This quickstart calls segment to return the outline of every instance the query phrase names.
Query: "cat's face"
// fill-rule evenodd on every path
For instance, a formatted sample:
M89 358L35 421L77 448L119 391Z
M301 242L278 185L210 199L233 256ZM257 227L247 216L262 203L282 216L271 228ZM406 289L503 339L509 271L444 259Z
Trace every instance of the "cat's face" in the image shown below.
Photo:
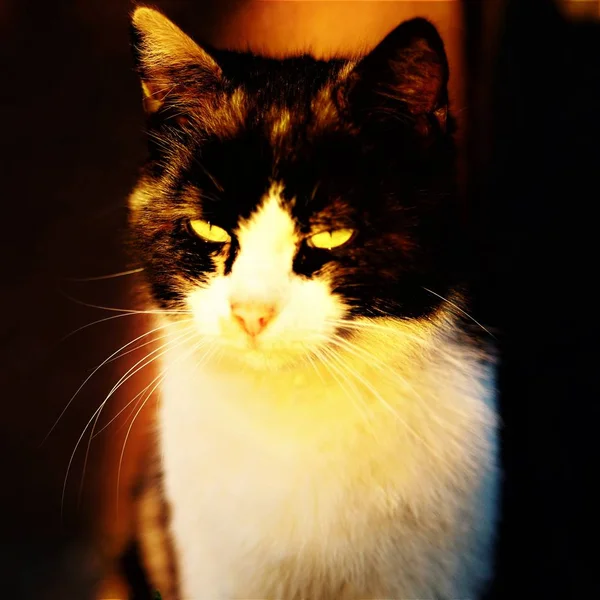
M333 334L353 331L360 319L386 317L423 320L436 310L440 299L428 290L444 296L457 284L454 254L454 147L447 126L447 65L442 43L432 26L420 20L402 24L362 61L323 61L305 57L279 61L220 51L205 52L157 12L140 8L134 15L135 42L149 120L150 158L131 200L132 226L154 299L161 309L191 311L198 333L214 341L222 351L258 366L294 362L326 350Z

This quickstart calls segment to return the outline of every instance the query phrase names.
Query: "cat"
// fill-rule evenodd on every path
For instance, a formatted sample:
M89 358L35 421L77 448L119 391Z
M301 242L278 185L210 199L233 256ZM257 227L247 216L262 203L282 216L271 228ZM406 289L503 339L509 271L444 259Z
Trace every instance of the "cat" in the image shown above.
M149 156L129 201L131 234L136 254L144 268L148 305L167 342L162 352L156 459L140 497L140 544L150 578L164 599L221 600L243 599L338 600L480 597L492 575L500 475L494 381L495 353L491 338L467 318L468 280L457 189L455 128L448 101L449 70L444 45L434 25L419 17L402 23L365 56L320 60L304 55L278 59L200 46L154 8L138 7L132 15L133 47L147 112Z

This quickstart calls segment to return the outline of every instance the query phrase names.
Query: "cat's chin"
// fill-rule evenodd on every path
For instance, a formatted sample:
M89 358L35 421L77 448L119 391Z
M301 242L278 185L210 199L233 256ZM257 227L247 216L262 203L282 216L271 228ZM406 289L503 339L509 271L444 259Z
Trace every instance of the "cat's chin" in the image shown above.
M305 348L285 347L266 347L249 343L247 345L241 346L224 345L219 353L219 361L222 366L258 371L291 370L304 366L309 362L307 356L308 352Z

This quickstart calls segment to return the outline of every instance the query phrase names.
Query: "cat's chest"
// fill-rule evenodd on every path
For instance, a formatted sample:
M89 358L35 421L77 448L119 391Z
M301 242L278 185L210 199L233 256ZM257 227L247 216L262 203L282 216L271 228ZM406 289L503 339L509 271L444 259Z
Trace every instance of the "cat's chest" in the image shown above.
M160 441L167 500L171 507L171 529L180 552L182 575L188 589L222 589L225 573L235 572L241 586L265 598L265 589L275 590L273 597L283 596L264 579L287 563L292 571L310 568L315 577L332 577L331 586L344 583L336 577L355 572L365 555L387 561L382 544L392 549L390 556L396 556L402 539L424 561L433 540L445 536L452 545L453 525L459 522L454 513L475 490L481 473L494 461L490 445L494 424L484 374L473 360L467 368L458 368L461 355L428 371L421 364L395 371L392 362L387 371L353 363L354 377L327 374L250 377L241 370L198 369L193 362L167 355L159 416ZM416 515L429 515L422 523Z
M340 549L348 546L346 523L357 516L369 501L364 495L355 502L350 496L352 484L357 478L366 454L357 437L356 446L337 429L345 419L339 415L338 423L310 422L311 411L299 411L297 420L272 405L284 391L280 386L253 386L244 381L205 374L196 380L203 390L197 389L197 394L181 389L183 374L180 370L178 377L164 383L161 413L161 442L167 495L171 498L174 532L190 548L201 537L219 564L237 564L237 570L247 563L240 557L257 551L270 562L285 561L325 539ZM308 394L314 396L325 391L317 385L306 390L306 384L291 378L282 402L299 402ZM230 400L235 397L244 403L254 403L256 410L238 413L232 408L240 405ZM317 410L321 419L330 418Z
M370 452L362 446L368 441L362 436L368 428L359 409L344 409L342 400L348 401L344 394L316 378L308 380L300 375L293 375L275 381L268 378L258 381L233 374L196 373L192 376L184 368L173 370L163 383L160 416L161 442L167 473L179 473L183 470L211 483L196 492L195 499L212 505L216 497L240 501L255 514L264 513L272 520L274 508L294 504L307 506L306 496L314 495L318 486L322 511L329 504L334 504L346 481Z
M238 503L261 526L263 520L278 528L278 513L284 522L290 514L308 531L322 532L326 526L334 527L343 508L353 513L361 509L349 505L355 492L362 502L387 505L386 495L397 489L410 490L413 496L426 492L420 473L425 468L433 478L450 479L455 475L456 462L477 451L476 440L480 439L487 415L474 377L472 389L465 389L465 381L455 382L449 374L440 373L432 381L422 374L411 382L406 372L403 378L384 376L379 370L355 368L358 376L353 379L302 373L277 376L250 377L241 372L191 368L186 362L170 364L161 390L160 435L167 487L179 504L198 515L234 515ZM441 396L436 385L445 390Z

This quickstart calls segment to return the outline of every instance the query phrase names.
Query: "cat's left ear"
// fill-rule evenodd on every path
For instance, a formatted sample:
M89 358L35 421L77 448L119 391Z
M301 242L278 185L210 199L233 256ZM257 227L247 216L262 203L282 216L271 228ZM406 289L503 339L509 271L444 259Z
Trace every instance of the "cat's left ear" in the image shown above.
M193 86L198 94L205 94L217 90L222 74L220 68L212 57L194 41L166 17L154 9L141 6L132 13L132 38L135 63L142 82L145 111L150 114L155 112L168 100L169 96L177 95L181 88Z
M420 133L427 134L434 125L446 131L448 111L448 83L449 71L447 58L443 42L435 26L423 18L415 18L401 24L384 38L371 52L361 59L340 84L338 92L340 101L359 119L385 120L402 115L409 116Z

